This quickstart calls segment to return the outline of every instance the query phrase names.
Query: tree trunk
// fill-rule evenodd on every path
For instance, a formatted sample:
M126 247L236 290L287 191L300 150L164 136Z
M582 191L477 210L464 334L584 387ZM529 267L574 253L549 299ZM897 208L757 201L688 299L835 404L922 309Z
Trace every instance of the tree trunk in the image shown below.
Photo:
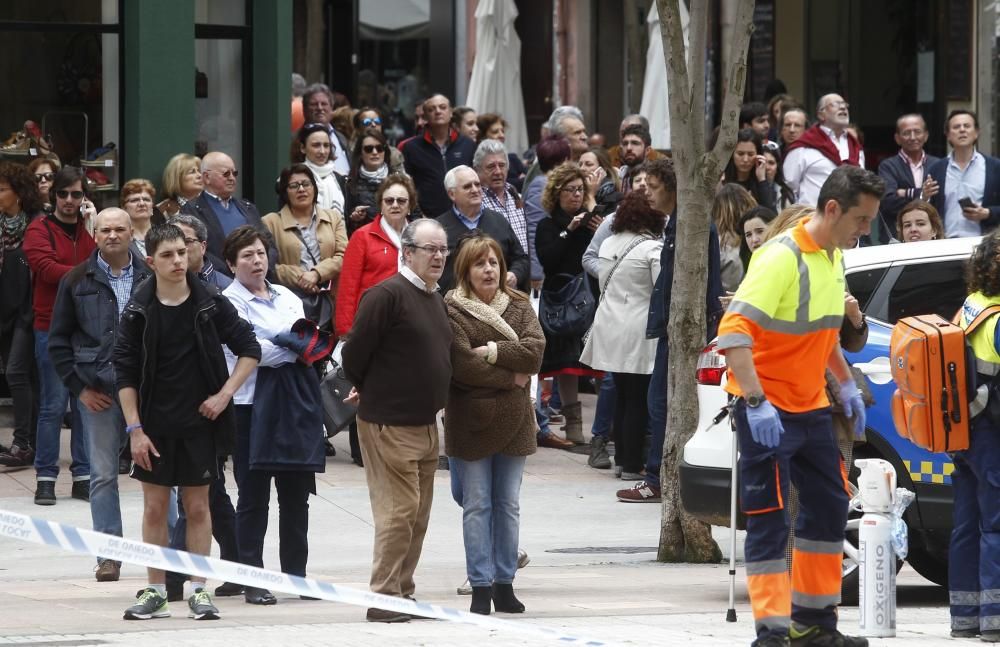
M677 0L657 0L670 95L668 99L671 122L671 145L677 182L677 234L668 328L669 367L668 372L668 416L661 471L662 497L661 533L658 557L659 561L703 563L720 561L723 555L711 535L710 526L691 517L680 504L679 468L684 446L696 431L699 411L695 378L697 358L705 343L705 297L708 267L707 249L711 222L711 206L719 177L735 146L739 110L746 76L746 58L752 27L754 0L739 0L729 51L733 58L726 62L720 135L714 149L706 152L704 99L705 95L705 58L709 2L691 2L689 27L690 52L685 52Z

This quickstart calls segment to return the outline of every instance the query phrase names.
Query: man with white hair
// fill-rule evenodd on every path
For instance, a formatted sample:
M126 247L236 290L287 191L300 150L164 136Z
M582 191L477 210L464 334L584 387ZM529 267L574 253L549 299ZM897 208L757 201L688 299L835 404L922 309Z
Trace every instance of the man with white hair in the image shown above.
M842 165L865 166L865 157L859 141L846 129L850 122L849 105L839 94L830 94L822 96L817 105L817 122L787 147L783 167L783 175L788 186L795 194L798 203L816 206L820 190L832 171Z
M478 233L484 234L496 240L502 250L508 270L506 280L508 285L527 292L530 275L530 264L529 259L511 225L501 214L484 207L480 177L472 168L462 165L451 169L445 176L444 185L453 207L436 218L446 232L450 253L454 254L459 243L464 237ZM454 287L452 260L453 256L449 256L439 284L443 293Z
M484 207L504 216L510 224L524 250L529 250L527 228L522 199L515 187L506 180L509 167L509 158L503 142L491 139L484 139L478 146L473 161L473 166L479 175L482 186Z
M343 365L346 376L354 386L347 400L358 403L357 422L375 529L370 589L374 592L397 597L412 598L415 591L414 575L429 520L439 448L436 413L445 406L452 373L451 360L452 329L437 283L444 270L449 251L446 234L437 220L421 218L407 225L400 236L403 265L396 274L364 292L343 349ZM372 607L367 612L368 622L405 622L411 619L410 614ZM413 366L420 366L420 380L411 380Z
M257 206L248 200L235 197L239 173L232 158L223 152L213 151L204 156L201 166L204 189L197 199L189 201L182 207L181 211L199 218L206 225L208 232L205 255L217 270L231 278L232 274L223 258L222 250L224 242L229 233L241 225L251 225L265 233L269 249L269 267L273 268L277 259L271 236L263 224Z
M571 151L570 161L578 161L580 157L589 147L587 132L582 111L577 106L565 105L557 108L553 111L543 127L543 131L547 130L549 134L556 135L564 138L569 142ZM538 162L536 159L527 172L522 186L527 187L540 171Z

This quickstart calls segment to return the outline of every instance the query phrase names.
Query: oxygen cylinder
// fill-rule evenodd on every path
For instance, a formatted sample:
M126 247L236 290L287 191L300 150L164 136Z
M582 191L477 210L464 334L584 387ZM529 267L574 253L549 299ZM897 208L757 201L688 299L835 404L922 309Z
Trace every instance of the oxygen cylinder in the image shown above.
M876 459L860 459L855 462L861 470L858 482L863 514L859 527L859 589L860 635L872 637L895 637L896 619L896 560L891 541L892 520L890 514L896 481L895 471L887 461Z

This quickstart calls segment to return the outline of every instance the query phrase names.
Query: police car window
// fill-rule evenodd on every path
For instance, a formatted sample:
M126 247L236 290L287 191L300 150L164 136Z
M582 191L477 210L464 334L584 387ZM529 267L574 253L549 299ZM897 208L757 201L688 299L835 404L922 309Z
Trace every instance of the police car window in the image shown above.
M850 292L858 301L862 310L867 312L869 302L886 271L886 267L871 269L853 272L847 275L848 288Z
M959 309L965 298L964 261L958 260L930 263L920 263L903 266L898 278L892 287L887 306L887 316L889 323L894 323L901 317L933 313L950 320Z

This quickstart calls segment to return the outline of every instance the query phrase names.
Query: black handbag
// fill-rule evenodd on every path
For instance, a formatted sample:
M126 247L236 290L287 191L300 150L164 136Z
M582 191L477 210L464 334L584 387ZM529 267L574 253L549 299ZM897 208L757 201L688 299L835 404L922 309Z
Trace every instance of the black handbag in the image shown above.
M539 320L544 330L551 335L583 336L592 324L596 310L596 301L588 285L586 275L582 273L575 276L567 274L559 274L555 277L563 277L568 279L567 283L558 290L542 290L539 303Z
M324 413L324 423L326 427L328 437L332 436L346 428L355 419L357 412L357 406L343 402L350 392L353 386L344 374L343 368L335 360L331 359L326 372L320 383L321 396Z

